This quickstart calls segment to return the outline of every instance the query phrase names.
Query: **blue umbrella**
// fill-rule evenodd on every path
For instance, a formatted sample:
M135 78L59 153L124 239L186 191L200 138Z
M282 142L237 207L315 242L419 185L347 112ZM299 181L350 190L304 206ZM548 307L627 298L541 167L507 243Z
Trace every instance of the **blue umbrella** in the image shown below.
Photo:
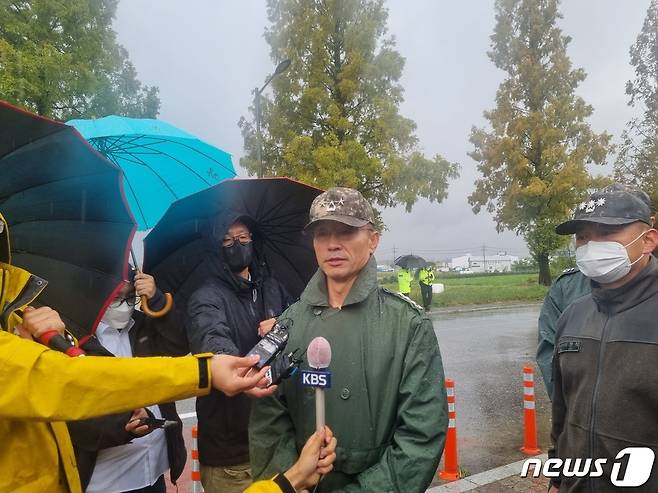
M152 119L137 119L115 116L91 120L72 120L67 123L77 129L89 142L96 149L123 170L125 193L140 230L151 229L164 214L170 204L174 201L214 185L236 174L229 154L167 123Z

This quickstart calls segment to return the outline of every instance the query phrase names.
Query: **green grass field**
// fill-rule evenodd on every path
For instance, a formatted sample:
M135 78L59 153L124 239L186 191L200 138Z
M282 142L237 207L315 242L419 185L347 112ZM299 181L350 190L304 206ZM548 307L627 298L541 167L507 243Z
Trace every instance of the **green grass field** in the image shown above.
M543 300L548 288L537 283L538 274L528 273L521 274L487 275L437 276L436 283L444 283L445 291L440 294L433 294L433 307L479 304L525 302L539 301ZM382 286L394 291L398 290L396 273L380 273L378 277ZM420 304L422 300L418 281L413 281L411 297Z

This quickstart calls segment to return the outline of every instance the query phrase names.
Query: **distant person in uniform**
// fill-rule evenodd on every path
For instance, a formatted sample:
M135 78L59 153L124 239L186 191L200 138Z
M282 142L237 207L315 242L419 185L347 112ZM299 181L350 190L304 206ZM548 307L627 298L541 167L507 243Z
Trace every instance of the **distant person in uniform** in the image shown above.
M426 312L429 312L431 307L433 294L432 291L432 287L435 277L433 270L431 265L427 265L419 270L419 283L423 302L423 306Z
M410 296L411 289L412 275L409 269L405 268L400 268L398 275L398 289L400 293L408 297Z

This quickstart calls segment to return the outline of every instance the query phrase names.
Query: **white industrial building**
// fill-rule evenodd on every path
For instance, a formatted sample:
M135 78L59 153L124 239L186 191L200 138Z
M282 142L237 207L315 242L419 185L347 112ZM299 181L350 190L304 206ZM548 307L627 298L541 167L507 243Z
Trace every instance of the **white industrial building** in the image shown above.
M475 256L468 254L458 257L452 258L450 264L451 270L468 270L474 273L493 272L510 272L512 264L520 259L516 256L509 255L502 253L497 254L482 256Z

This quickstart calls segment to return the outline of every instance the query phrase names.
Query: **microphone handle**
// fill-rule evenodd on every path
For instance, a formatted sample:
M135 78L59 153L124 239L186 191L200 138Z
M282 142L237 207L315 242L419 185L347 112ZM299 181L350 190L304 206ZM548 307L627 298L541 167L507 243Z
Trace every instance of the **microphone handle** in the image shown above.
M325 398L324 389L317 387L315 389L315 400L316 422L316 430L318 431L325 426Z

